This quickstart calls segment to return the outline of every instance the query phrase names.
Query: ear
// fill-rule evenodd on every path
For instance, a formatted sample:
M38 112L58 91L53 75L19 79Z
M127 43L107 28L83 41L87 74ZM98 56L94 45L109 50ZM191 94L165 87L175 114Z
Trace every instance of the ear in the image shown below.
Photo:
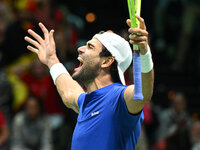
M115 59L113 58L115 57L110 57L112 56L103 58L101 65L101 68L107 68L111 66Z

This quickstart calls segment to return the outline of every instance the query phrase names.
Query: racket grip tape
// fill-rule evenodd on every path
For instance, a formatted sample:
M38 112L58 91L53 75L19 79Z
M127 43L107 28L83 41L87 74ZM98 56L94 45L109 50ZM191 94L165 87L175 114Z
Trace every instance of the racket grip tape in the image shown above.
M142 83L141 72L141 68L140 55L138 51L133 51L133 78L135 87L134 90L134 100L143 100L142 87Z

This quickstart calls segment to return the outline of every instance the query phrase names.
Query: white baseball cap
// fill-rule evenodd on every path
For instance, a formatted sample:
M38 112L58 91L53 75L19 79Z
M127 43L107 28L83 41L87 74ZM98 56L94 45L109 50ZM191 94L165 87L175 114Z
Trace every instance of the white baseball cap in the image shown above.
M114 33L109 32L105 32L101 34L97 34L92 38L95 38L99 40L106 49L110 52L117 62L118 64L118 69L119 77L123 85L125 85L125 82L124 73L130 65L132 61L132 52L131 48L129 44L125 39L118 35Z

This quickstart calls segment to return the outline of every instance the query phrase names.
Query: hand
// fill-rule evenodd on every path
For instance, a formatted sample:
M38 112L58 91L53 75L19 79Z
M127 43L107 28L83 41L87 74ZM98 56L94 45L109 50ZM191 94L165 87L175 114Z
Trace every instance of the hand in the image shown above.
M140 17L136 15L136 17L140 22L140 28L132 28L131 25L131 20L129 19L127 19L127 23L129 27L130 27L128 31L129 31L130 35L129 34L130 43L133 44L134 44L138 45L140 52L140 54L144 55L145 53L146 55L148 43L148 32L146 30L146 26L143 18Z
M28 42L34 46L35 47L33 47L29 45L28 44L27 49L37 54L41 62L48 66L49 68L53 65L57 63L59 63L59 61L56 55L56 50L54 38L53 36L54 30L51 30L50 33L42 23L39 23L39 25L44 34L44 39L32 30L30 29L29 28L28 33L36 39L36 40L30 38L26 36L25 39Z

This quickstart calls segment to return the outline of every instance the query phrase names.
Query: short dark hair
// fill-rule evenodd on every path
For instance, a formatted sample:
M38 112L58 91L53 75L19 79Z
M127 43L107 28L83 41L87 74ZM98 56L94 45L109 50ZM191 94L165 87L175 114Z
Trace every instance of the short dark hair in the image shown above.
M115 59L114 62L111 64L110 71L111 76L114 83L118 82L121 83L121 81L119 77L118 68L117 70L118 63ZM112 56L112 55L103 44L102 46L102 50L99 55L101 57L107 57Z

